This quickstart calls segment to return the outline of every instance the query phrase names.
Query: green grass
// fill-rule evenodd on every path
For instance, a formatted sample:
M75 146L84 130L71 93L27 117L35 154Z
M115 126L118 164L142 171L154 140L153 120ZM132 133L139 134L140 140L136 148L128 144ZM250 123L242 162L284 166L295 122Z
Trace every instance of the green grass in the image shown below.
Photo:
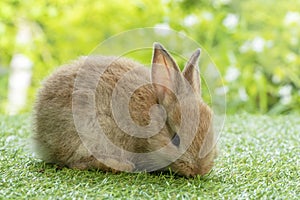
M242 114L227 117L226 125L219 144L221 153L212 172L207 176L188 179L168 174L149 174L145 173L135 174L122 173L117 175L95 171L81 171L64 168L59 170L55 166L47 165L35 158L26 149L26 140L30 134L30 117L26 115L13 117L0 116L0 199L18 199L22 198L29 199L70 199L74 198L89 199L117 198L126 199L137 199L154 198L159 199L172 198L187 199L185 198L218 199L297 199L300 193L300 117L296 115L288 116L257 116Z

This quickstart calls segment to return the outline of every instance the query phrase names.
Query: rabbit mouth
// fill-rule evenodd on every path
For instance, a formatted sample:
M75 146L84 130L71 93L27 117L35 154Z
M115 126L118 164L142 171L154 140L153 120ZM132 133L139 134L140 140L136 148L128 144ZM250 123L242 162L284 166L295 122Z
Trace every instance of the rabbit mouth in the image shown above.
M189 177L194 177L198 175L202 176L210 172L212 165L209 165L205 167L204 168L199 165L194 163L186 162L178 160L177 160L169 166L170 169L177 174L182 176Z
M182 169L180 169L180 171L175 172L183 176L188 177L194 177L198 175L202 176L208 173L206 172L202 172L204 171L200 168L195 166L192 167L190 166L186 166Z

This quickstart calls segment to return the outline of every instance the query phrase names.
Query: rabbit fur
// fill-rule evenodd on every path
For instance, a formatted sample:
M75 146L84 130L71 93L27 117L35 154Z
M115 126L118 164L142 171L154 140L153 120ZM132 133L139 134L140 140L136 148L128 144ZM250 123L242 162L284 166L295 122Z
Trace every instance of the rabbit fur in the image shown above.
M197 67L200 50L196 50L187 63L182 73L174 60L161 44L155 42L153 50L152 67L148 68L139 63L123 57L105 56L96 56L82 57L75 61L59 68L44 81L38 93L34 108L34 129L33 140L34 150L39 157L47 162L78 169L97 169L114 172L125 171L129 172L161 170L170 170L187 177L206 174L211 170L217 153L217 149L212 124L212 110L202 101L199 72ZM127 115L137 127L141 127L142 132L152 135L147 137L133 135L122 129L116 121L115 116L125 120L123 108L128 107ZM182 122L182 105L188 108L187 114L188 118L185 130L180 127ZM106 138L122 151L113 150L97 132L99 125ZM116 103L112 109L112 95L117 95ZM135 88L137 82L146 83L141 87ZM205 151L204 156L200 157L200 151ZM130 123L123 126L130 129ZM81 82L76 81L83 77ZM161 121L166 122L161 126ZM82 117L76 120L76 116Z

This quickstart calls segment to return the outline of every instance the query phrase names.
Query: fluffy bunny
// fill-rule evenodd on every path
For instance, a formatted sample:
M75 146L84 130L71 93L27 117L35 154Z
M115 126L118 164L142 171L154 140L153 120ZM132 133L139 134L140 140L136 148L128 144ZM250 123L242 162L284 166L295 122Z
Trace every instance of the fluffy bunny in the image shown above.
M217 153L212 125L212 111L201 99L201 93L199 72L197 68L200 49L196 50L181 73L176 63L162 45L155 43L153 52L152 65L151 69L131 60L121 57L99 56L83 57L70 64L61 67L45 80L38 94L34 109L34 132L33 139L36 154L44 161L78 169L97 169L116 172L121 171L135 172L139 171L170 170L184 176L204 175L210 171ZM140 135L129 134L135 132Z

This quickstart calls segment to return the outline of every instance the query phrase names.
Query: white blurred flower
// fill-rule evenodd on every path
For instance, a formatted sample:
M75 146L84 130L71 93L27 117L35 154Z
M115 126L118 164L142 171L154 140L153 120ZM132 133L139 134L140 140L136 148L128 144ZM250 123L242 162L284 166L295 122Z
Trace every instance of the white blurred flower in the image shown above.
M253 51L260 53L261 52L264 50L265 43L266 43L264 39L258 36L254 38L252 42L252 47Z
M256 36L253 40L249 40L245 41L243 45L239 48L239 51L242 53L249 52L247 51L252 50L258 53L262 52L263 51L265 46L268 46L269 48L273 45L272 41L270 41L266 42L265 39L259 36Z
M284 97L291 96L292 88L292 86L290 85L287 85L283 86L279 89L278 94L282 97Z
M290 103L292 99L292 94L291 96L292 90L292 86L290 85L284 85L286 86L282 86L279 90L280 100L281 104L286 105Z
M183 24L188 27L190 27L194 25L199 21L196 15L191 14L191 15L186 16L183 21Z
M281 77L275 74L272 76L272 82L276 84L280 83L281 81Z
M168 35L172 32L171 31L169 24L165 23L160 23L158 24L157 24L154 26L155 32L157 35L167 36Z
M229 90L228 86L225 86L221 87L215 88L215 94L221 96L226 94Z
M292 97L290 96L284 96L280 98L280 103L284 105L286 105L290 103L292 99Z
M278 94L281 96L291 96L292 91L293 87L290 85L286 85L284 86L283 86L279 89Z
M225 78L226 81L230 82L234 81L239 77L240 73L239 69L233 66L231 66L227 69L226 73Z
M248 99L248 95L244 87L240 88L239 88L238 92L241 100L243 101L247 101Z
M209 21L213 20L214 16L211 12L205 11L202 13L203 18L208 21Z
M286 61L290 63L294 62L295 60L296 62L297 56L297 55L293 53L288 53L286 56Z
M300 13L298 12L296 12L288 11L284 19L284 24L287 25L296 24L300 24Z
M229 13L223 21L224 22L222 22L225 27L230 30L231 30L235 29L238 24L239 20L237 15L235 14Z

